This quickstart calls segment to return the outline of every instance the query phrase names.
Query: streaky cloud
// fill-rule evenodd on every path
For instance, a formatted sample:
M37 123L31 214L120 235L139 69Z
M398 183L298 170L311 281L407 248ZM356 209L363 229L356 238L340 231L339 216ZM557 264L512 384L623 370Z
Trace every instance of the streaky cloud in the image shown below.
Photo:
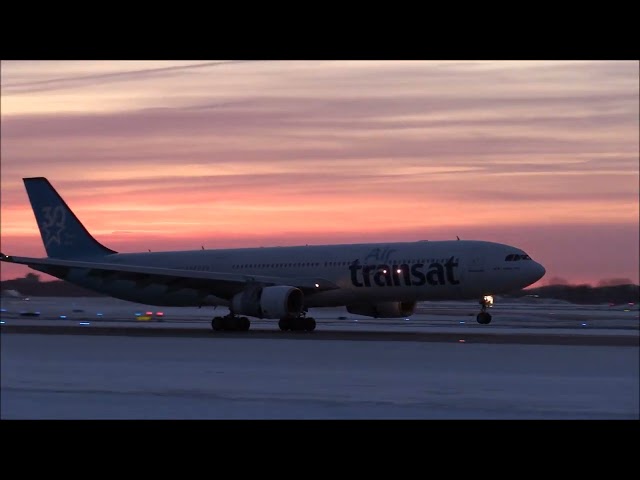
M2 91L3 95L27 94L32 93L77 88L98 84L110 82L124 81L161 75L169 73L182 72L190 70L214 67L215 66L245 62L240 60L236 61L215 61L192 64L182 66L178 65L163 67L116 72L57 78L50 79L11 83L2 85Z

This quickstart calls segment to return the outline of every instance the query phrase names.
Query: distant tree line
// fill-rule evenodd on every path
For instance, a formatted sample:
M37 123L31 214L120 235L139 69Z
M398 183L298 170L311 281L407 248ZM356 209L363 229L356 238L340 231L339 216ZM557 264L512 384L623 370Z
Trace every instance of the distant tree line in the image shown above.
M28 297L42 296L45 297L105 297L106 295L102 294L83 288L62 280L41 282L39 275L32 273L27 273L26 277L0 282L0 290L16 290L21 294Z
M606 285L610 282L602 282L597 288L590 285L574 285L558 284L511 292L504 297L517 298L535 294L541 298L557 299L579 304L592 304L613 303L618 304L632 302L636 303L640 301L640 285L630 284ZM106 297L106 295L82 288L61 280L41 282L38 274L29 273L24 277L0 282L0 290L16 290L26 296L71 297Z
M632 302L637 304L640 300L640 285L631 284L599 286L595 287L587 284L581 285L551 285L513 292L507 295L508 297L515 298L531 295L536 295L540 298L556 299L566 301L577 304L597 304L610 303L619 304Z

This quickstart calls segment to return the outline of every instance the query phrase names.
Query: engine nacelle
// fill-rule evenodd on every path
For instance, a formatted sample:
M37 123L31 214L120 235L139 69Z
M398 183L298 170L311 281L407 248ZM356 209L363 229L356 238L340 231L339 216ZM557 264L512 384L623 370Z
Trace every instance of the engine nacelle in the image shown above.
M382 302L384 303L370 304L364 304L348 305L347 310L349 313L368 316L376 318L397 318L410 316L415 312L416 302Z
M282 285L283 286L259 287L249 288L235 295L231 301L231 309L234 314L251 316L261 318L277 319L287 317L295 317L299 316L303 308L303 295L302 291L295 287Z

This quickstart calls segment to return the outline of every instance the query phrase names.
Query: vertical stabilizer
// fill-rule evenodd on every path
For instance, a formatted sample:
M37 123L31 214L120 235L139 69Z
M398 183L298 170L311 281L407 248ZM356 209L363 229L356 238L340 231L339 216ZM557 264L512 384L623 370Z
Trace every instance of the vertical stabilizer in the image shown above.
M86 229L46 178L23 178L25 186L40 232L48 256L55 258L75 258L91 256L102 256L117 253L98 242Z

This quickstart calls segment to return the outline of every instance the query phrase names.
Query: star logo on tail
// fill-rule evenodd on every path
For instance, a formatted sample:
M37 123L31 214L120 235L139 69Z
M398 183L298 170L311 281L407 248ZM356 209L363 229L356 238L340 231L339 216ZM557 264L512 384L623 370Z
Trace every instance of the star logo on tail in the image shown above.
M64 209L62 205L59 205L55 207L47 206L43 207L42 212L46 220L42 224L42 234L43 232L45 246L48 246L52 243L56 243L57 245L61 245L62 239L62 234L66 227L65 222L66 218Z

